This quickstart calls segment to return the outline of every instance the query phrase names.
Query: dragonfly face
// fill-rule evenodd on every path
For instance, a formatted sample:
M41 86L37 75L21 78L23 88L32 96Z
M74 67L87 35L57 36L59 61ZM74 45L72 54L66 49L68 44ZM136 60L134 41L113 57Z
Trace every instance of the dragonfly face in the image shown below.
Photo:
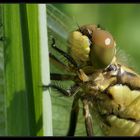
M55 39L53 39L52 44L52 48L56 50L59 54L64 56L67 60L68 64L63 63L52 54L50 52L50 59L56 64L64 70L72 73L72 75L66 74L61 75L56 73L51 73L51 80L71 80L75 82L75 84L67 90L62 89L56 85L52 84L43 87L51 87L56 89L60 92L65 96L73 96L74 100L72 105L72 109L70 113L70 124L68 132L68 136L73 136L75 132L79 109L79 101L83 102L83 111L85 122L86 131L88 136L96 135L94 128L95 123L101 131L102 135L115 136L140 136L140 97L140 76L127 66L121 64L116 57L116 44L112 36L109 32L102 29L95 25L85 25L80 27L76 30L70 33L68 37L68 53L65 52L59 49L55 43ZM98 120L97 122L94 120Z
M69 44L69 50L70 54L79 65L84 65L82 64L88 65L88 64L92 65L94 69L97 69L104 68L110 64L114 57L116 52L116 44L111 34L108 32L104 30L103 30L95 25L85 25L81 27L79 27L79 29L70 33L68 40Z

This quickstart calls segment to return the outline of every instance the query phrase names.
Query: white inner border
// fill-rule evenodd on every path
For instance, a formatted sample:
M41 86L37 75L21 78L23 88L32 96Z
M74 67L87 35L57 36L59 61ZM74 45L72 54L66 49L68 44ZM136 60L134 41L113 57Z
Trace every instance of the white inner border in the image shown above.
M41 67L41 72L42 82L44 85L48 85L50 82L50 78L49 59L48 44L47 23L46 4L38 4L39 18L39 29L40 41L40 45ZM48 90L44 91L43 92L42 100L43 106L43 135L46 136L51 136L53 135L52 126L52 114L51 109L52 111L51 100L50 95Z

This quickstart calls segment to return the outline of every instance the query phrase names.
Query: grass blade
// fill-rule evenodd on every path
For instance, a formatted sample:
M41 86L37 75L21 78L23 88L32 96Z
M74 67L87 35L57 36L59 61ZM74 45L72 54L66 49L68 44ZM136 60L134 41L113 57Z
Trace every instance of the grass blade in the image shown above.
M39 4L38 9L39 7L39 22L40 20L39 24L40 37L41 60L42 79L43 86L44 85L48 85L50 82L50 78L49 61L48 44L47 32L46 11L46 5L44 4ZM52 136L52 118L51 105L51 101L50 96L48 91L43 91L43 131L44 129L43 134L45 136Z
M23 135L30 136L42 135L43 131L42 126L42 90L40 87L41 83L40 64L40 47L39 49L40 41L39 33L38 14L38 4L12 4L14 5L8 4L3 4L3 13L4 35L6 38L4 46L4 65L5 71L4 75L5 79L5 97L6 129L6 135L10 135L23 136Z
M3 15L4 31L6 39L5 41L4 50L5 73L4 78L5 76L5 102L6 122L6 130L7 134L5 135L30 135L29 128L28 111L27 100L26 96L27 92L25 85L24 72L24 65L23 61L22 44L21 39L22 41L20 22L20 12L19 5L17 4L9 5L11 4L4 4L3 7Z

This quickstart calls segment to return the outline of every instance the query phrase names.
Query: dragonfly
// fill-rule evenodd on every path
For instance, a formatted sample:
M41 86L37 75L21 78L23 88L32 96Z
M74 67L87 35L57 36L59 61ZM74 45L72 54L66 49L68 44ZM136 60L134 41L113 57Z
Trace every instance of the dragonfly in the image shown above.
M113 37L111 33L107 31L98 25L92 24L88 24L86 25L78 26L76 29L70 32L67 37L67 52L63 50L58 46L57 41L53 36L51 39L51 48L66 59L68 63L64 63L54 55L55 54L50 53L50 60L62 69L67 71L68 74L51 73L51 80L66 81L70 80L74 83L69 89L65 89L55 84L51 83L48 85L43 85L44 89L52 88L57 90L58 92L67 97L73 97L73 101L72 106L70 113L70 121L67 136L74 136L76 129L78 118L79 108L79 102L82 102L83 108L83 114L86 131L87 136L95 136L94 125L97 123L102 135L109 136L140 136L140 84L140 75L136 73L133 69L124 64L121 63L117 57L117 53L116 49L117 47L116 42ZM96 123L95 120L98 120ZM62 35L64 35L62 31Z

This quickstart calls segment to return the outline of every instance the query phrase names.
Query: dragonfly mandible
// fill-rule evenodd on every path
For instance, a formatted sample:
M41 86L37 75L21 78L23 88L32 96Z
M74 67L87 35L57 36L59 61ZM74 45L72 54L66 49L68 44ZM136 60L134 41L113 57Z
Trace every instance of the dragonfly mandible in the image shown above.
M73 96L74 98L70 115L70 124L67 136L73 136L75 132L79 109L79 101L81 101L83 105L83 116L84 114L86 132L88 136L94 136L94 123L93 118L96 113L99 120L99 126L102 131L103 135L112 136L140 136L140 126L139 122L140 118L140 77L137 73L127 66L123 65L117 60L116 53L116 43L112 35L108 31L104 30L98 25L91 24L81 26L77 29L71 32L68 37L68 52L61 50L57 45L57 41L53 37L51 47L61 55L68 61L68 64L65 64L54 55L50 52L50 58L53 62L73 75L65 74L51 73L51 80L71 80L75 83L67 90L66 90L52 83L49 85L42 85L45 89L50 87L55 89L65 96Z

